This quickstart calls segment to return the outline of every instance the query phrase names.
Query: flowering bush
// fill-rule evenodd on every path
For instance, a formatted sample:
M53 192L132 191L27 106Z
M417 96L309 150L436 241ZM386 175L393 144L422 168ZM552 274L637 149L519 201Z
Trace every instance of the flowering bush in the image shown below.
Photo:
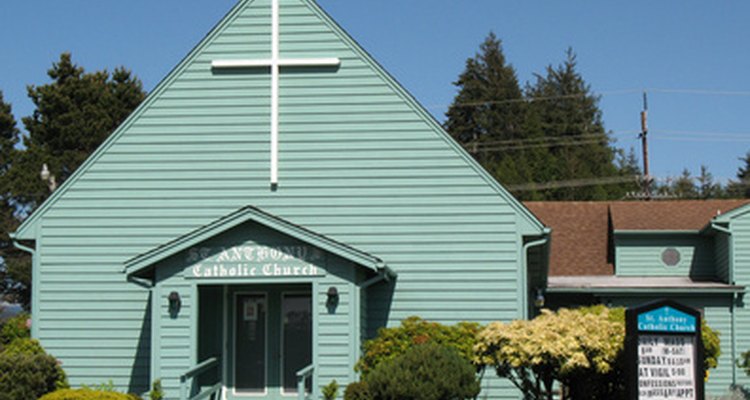
M543 310L541 315L530 321L514 321L510 323L493 322L480 332L478 343L475 347L475 363L485 367L494 368L499 376L507 378L524 393L525 399L551 399L554 381L561 383L566 391L566 398L595 400L600 399L616 400L624 398L625 386L624 363L625 316L622 308L609 309L602 305L572 310L563 308L555 312ZM715 368L720 352L718 333L710 328L704 321L702 326L705 361L704 369Z
M507 378L531 399L552 398L552 388L555 381L567 384L584 373L603 375L613 371L615 362L623 347L625 331L623 324L610 320L607 309L603 309L598 313L562 309L557 312L543 310L541 315L530 321L514 321L510 323L494 322L479 333L479 341L475 347L476 355L475 362L481 365L494 367L499 376Z
M418 317L411 317L402 321L400 327L386 328L381 328L376 338L366 341L363 346L363 354L355 366L355 370L361 373L364 379L380 362L394 359L416 345L430 343L444 345L457 351L460 356L470 362L473 360L473 349L476 342L476 336L480 329L480 324L464 322L450 326L424 320Z

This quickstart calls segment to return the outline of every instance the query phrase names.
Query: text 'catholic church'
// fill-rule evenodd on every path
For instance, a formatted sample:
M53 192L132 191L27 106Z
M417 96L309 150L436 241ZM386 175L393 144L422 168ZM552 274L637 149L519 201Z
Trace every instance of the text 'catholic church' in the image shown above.
M312 0L242 0L186 57L111 136L13 235L17 243L33 253L32 333L50 353L60 358L73 386L112 380L119 389L145 393L153 380L161 379L168 399L186 399L202 390L219 390L226 399L295 397L306 390L319 399L321 387L335 379L342 385L358 379L353 369L363 342L381 327L396 325L413 314L440 323L509 321L535 315L533 296L546 287L551 230L505 190L448 136L438 122ZM722 333L722 344L729 343L730 314L739 302L733 273L709 297ZM727 235L731 220L701 234L722 245L727 274L739 267L731 244L743 234ZM482 398L519 398L509 383L486 375ZM719 372L720 391L739 378L728 356ZM557 288L558 298L575 304L580 293ZM620 243L637 237L624 235Z

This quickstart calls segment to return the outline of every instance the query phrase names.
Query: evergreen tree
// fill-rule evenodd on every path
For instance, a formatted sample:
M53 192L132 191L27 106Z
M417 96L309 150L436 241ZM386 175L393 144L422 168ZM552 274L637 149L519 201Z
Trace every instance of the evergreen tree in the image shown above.
M26 150L19 156L18 165L11 174L15 191L26 212L40 204L49 195L49 189L38 177L42 164L46 163L59 184L65 181L108 136L140 103L145 97L141 82L124 68L118 68L111 74L105 70L88 73L81 67L73 63L69 53L64 53L48 72L52 82L45 85L28 87L28 94L36 107L32 115L22 119L28 134L24 139Z
M528 138L522 128L524 122L525 104L522 91L514 67L507 62L503 53L501 41L491 32L475 56L467 60L464 72L454 84L458 87L458 92L446 115L445 129L461 144L491 173L502 183L521 183L530 181L533 177L533 152L524 150L523 141Z
M10 232L14 231L18 224L15 214L15 202L11 194L9 174L18 151L16 147L20 139L16 121L12 113L11 105L5 102L1 91L0 94L0 293L4 294L5 300L14 301L28 299L27 286L18 282L25 279L27 274L23 268L18 268L28 262L28 256L14 248L9 236Z
M81 67L73 63L70 54L64 53L48 72L51 82L41 86L28 86L28 94L36 107L32 115L22 119L28 134L23 137L24 149L13 152L12 163L2 178L5 195L12 200L10 211L6 210L3 216L15 214L28 215L49 196L50 191L46 184L38 178L43 164L47 164L58 184L62 184L140 103L145 97L141 82L124 68L117 68L111 74L105 70L88 73ZM14 293L17 300L28 306L30 299L30 265L27 258L5 259L10 281L4 288ZM16 218L11 217L9 223L3 226L2 237L15 230ZM0 110L0 125L3 119L1 111L5 110L12 120L11 110L7 107ZM0 137L13 136L0 131ZM18 134L16 129L15 137L17 142ZM0 141L0 151L4 147Z
M530 137L543 137L547 144L547 157L542 165L537 166L535 182L581 180L588 180L590 184L583 186L553 189L547 190L542 197L549 200L600 200L623 197L628 190L632 190L634 184L597 184L597 179L623 176L630 171L620 171L615 164L617 152L611 145L611 138L605 130L599 105L599 97L592 93L591 89L577 70L577 61L572 49L568 49L566 61L557 66L547 66L545 75L537 75L535 83L527 85L526 96L530 100L526 119L525 130Z
M725 192L720 183L715 181L713 175L709 171L707 166L701 164L700 174L697 178L697 186L699 199L710 199L721 198L725 196Z
M731 181L727 186L727 195L734 198L750 198L750 151L740 160L744 165L738 168L737 177L737 181Z
M671 185L670 192L671 196L680 199L695 199L699 197L699 190L695 184L694 179L688 169L684 168L682 173Z

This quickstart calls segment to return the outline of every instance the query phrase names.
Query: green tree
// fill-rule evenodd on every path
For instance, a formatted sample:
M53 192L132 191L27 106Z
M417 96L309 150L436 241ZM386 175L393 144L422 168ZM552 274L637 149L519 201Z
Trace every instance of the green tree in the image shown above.
M536 81L526 86L526 97L530 100L525 127L525 131L532 137L543 137L548 154L545 164L538 169L535 182L564 181L579 181L587 184L578 186L554 188L544 191L542 198L549 200L597 200L620 198L629 190L633 190L631 185L597 183L600 178L624 177L629 171L620 171L615 163L618 153L611 145L612 139L605 129L599 104L599 96L594 94L577 69L577 60L573 50L568 48L565 61L557 66L548 65L544 75L536 75Z
M18 266L26 263L28 258L25 254L15 249L8 234L16 229L18 223L15 213L15 203L10 182L9 175L18 152L16 148L20 140L20 133L13 115L11 105L5 102L1 91L0 94L0 293L5 294L5 299L12 302L27 298L26 288L17 282L26 278L26 272Z
M491 32L481 45L478 53L466 61L465 69L454 84L458 88L458 92L446 115L445 129L463 146L491 173L503 184L528 182L532 177L538 153L523 146L529 136L523 131L526 105L514 67L505 60L501 41Z
M105 70L88 73L73 62L70 53L64 53L48 72L51 82L45 85L28 87L28 94L35 106L33 114L22 119L27 132L23 139L23 150L16 151L12 158L12 164L3 177L5 191L12 200L12 210L21 215L28 215L49 196L50 191L46 184L39 179L39 172L43 164L47 164L58 184L62 184L86 159L143 100L145 95L141 82L127 70L121 67L110 73ZM17 293L17 300L28 306L30 297L30 265L26 257L10 265L5 269L15 271L11 285ZM3 226L3 237L14 230L16 221L11 221L10 226Z
M695 184L694 178L686 167L682 172L682 174L673 181L669 190L672 197L683 199L695 199L699 197L699 191Z
M750 151L745 156L739 159L743 164L738 170L736 177L737 177L737 181L730 181L726 189L728 197L739 198L750 198Z
M696 178L697 182L698 196L702 199L712 199L725 197L725 190L719 182L716 182L713 176L709 171L707 166L701 164L700 175Z

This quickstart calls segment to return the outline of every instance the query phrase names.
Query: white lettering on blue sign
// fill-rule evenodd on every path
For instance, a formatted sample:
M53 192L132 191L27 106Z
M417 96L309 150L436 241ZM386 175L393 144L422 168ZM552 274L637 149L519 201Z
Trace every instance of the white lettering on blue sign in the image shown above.
M697 331L696 322L696 318L693 316L668 306L666 306L647 312L638 315L638 331L658 332L691 333Z

